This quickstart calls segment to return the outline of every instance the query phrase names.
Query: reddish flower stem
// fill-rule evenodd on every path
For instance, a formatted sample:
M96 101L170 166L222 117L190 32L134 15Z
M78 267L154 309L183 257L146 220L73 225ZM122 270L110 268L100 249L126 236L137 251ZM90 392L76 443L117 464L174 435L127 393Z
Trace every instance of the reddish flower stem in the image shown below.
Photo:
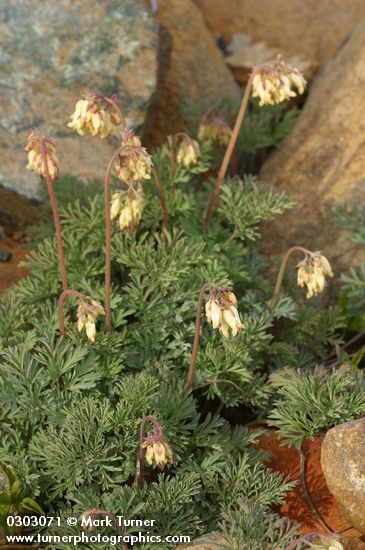
M208 230L213 216L220 191L223 182L235 147L244 118L247 108L250 96L253 79L257 71L253 70L248 80L242 100L239 112L224 156L217 178L211 199L207 211L204 222L204 228L206 232Z
M124 537L124 534L122 529L119 524L118 520L114 514L108 511L95 509L93 509L89 511L92 518L92 519L96 519L99 515L103 515L111 518L117 530L118 534L120 537ZM126 542L123 541L123 546L124 550L128 550L128 546Z
M170 173L171 179L174 175L175 169L175 155L176 151L177 139L180 137L186 137L190 139L190 137L184 132L178 132L172 136L170 144Z
M105 99L110 105L114 107L114 108L118 113L121 120L121 125L124 127L126 127L126 123L123 111L122 110L118 103L114 99L104 96Z
M124 146L117 149L112 156L109 162L105 176L104 183L104 194L105 216L106 237L105 250L105 300L106 322L106 331L107 333L111 332L112 325L111 320L111 302L110 298L111 294L111 229L110 206L110 179L113 166L116 160L124 147Z
M191 390L195 372L196 360L199 347L200 338L201 316L203 302L205 291L210 287L214 288L217 286L210 282L203 284L199 295L196 316L195 329L195 333L192 353L190 365L188 373L187 382L187 388Z
M64 305L66 299L69 295L73 295L77 296L82 302L85 298L86 297L79 292L75 290L71 289L67 289L62 292L59 298L58 307L59 329L62 336L66 335L65 334L64 317L63 311Z
M156 187L158 191L160 202L162 214L162 225L164 230L167 231L168 229L168 216L166 200L160 176L156 167L152 165L152 171L154 176Z
M300 458L300 478L302 486L305 499L314 517L315 517L325 531L326 530L329 534L334 532L322 516L317 507L313 501L310 494L307 482L306 467L306 458L304 453L301 448L298 447L296 448Z
M57 204L53 187L48 168L47 157L45 147L43 142L41 148L42 161L44 165L48 190L49 195L52 208L53 215L55 228L58 251L59 261L59 266L61 277L63 290L66 290L68 287L67 275L62 241L62 233L61 226Z
M302 252L306 255L311 253L304 248L300 246L292 246L286 253L283 258L277 278L273 295L270 306L271 310L275 308L279 299L280 292L287 263L292 253L297 252Z
M145 428L148 421L152 422L153 425L156 430L158 436L161 436L163 439L163 433L160 425L156 419L152 415L148 415L144 417L141 423L139 435L139 443L137 460L135 480L134 481L134 487L140 487L143 481L144 460L145 450L142 445L143 445L143 440L145 436Z

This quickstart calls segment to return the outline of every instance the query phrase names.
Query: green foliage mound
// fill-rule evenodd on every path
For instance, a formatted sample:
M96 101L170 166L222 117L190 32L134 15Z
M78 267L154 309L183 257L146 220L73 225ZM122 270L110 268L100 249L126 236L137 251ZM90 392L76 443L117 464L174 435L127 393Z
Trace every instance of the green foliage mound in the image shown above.
M208 173L214 159L214 148L204 147L198 163L189 170L178 165L173 178L169 174L169 146L163 145L153 155L166 193L170 230L162 232L160 204L152 181L144 184L146 203L140 224L134 232L112 230L112 333L106 334L103 320L98 321L96 339L92 345L76 328L77 301L71 296L65 305L66 335L60 338L57 305L61 287L55 238L50 228L43 227L37 244L26 263L32 273L2 297L0 316L0 461L13 465L28 491L49 514L79 514L92 508L105 509L129 518L153 518L155 522L150 534L195 536L205 532L221 530L232 548L263 549L281 546L294 537L297 529L270 512L270 505L281 503L293 483L264 466L265 454L254 446L262 432L241 426L249 419L266 416L273 409L272 417L287 434L294 429L297 438L308 437L316 430L351 418L364 408L363 392L352 393L352 403L345 401L348 390L356 385L350 373L310 372L338 340L337 330L342 324L337 309L320 310L315 300L299 306L299 292L290 281L273 311L269 306L274 282L263 275L268 263L255 243L260 238L259 223L281 214L292 205L291 201L250 176L234 176L225 181L210 232L202 232L203 213L214 182ZM84 186L70 177L55 183L59 201L69 286L104 303L105 219L101 185ZM193 390L186 390L186 378L194 339L196 306L200 289L206 281L234 289L244 329L234 338L224 339L204 321ZM139 427L146 414L158 418L176 461L161 471L145 465L143 486L134 487ZM240 149L252 151L278 140L284 129L274 123L274 129L263 120L257 136L243 135ZM274 372L288 366L298 369L298 383L286 371ZM228 420L230 411L239 415L240 426L233 427ZM306 416L301 413L316 398L316 409ZM138 548L150 550L156 546L145 541ZM80 528L67 527L63 534L80 532ZM174 546L161 543L160 550ZM137 530L130 526L126 535Z

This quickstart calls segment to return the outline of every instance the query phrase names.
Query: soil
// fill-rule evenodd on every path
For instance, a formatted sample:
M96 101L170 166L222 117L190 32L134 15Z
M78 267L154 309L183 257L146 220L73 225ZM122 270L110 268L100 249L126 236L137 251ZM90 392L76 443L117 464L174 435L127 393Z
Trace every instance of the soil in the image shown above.
M301 533L307 533L315 531L326 534L325 530L313 515L305 499L302 487L299 478L299 456L295 448L286 446L278 439L276 431L268 429L257 445L262 449L270 453L270 457L266 464L271 468L284 474L297 481L296 488L287 495L286 502L277 509L279 513L288 517L293 521L301 522ZM313 501L326 522L334 532L349 537L361 537L361 533L354 529L341 515L337 503L329 491L320 465L321 445L324 436L318 436L312 441L308 440L304 441L302 449L306 457L307 469L307 485Z
M47 213L41 204L27 199L5 189L0 186L0 258L2 253L11 253L10 261L0 261L0 293L27 274L27 270L18 266L19 262L23 261L28 253L27 249L27 245L29 238L26 234L26 228L31 225L34 225L46 219Z

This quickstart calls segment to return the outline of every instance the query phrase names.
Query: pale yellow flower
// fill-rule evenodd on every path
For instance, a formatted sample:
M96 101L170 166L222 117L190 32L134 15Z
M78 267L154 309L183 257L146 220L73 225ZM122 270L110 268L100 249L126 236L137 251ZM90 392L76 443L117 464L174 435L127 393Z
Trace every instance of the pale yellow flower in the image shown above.
M111 210L110 214L112 220L119 216L118 222L120 230L127 229L133 229L138 226L141 218L144 207L144 196L142 187L139 183L136 187L130 186L127 190L121 190L114 193L112 197Z
M129 184L146 179L151 179L152 163L152 159L143 146L142 148L140 139L127 129L122 132L121 146L124 148L121 151L115 164L115 172L117 177L125 184Z
M102 139L109 136L111 133L115 132L117 128L122 122L120 115L117 109L106 97L97 95L91 95L80 100L76 103L75 110L71 117L71 121L66 125L74 130L80 135L90 135L95 136L99 135ZM115 102L115 97L111 99Z
M218 329L223 336L227 338L229 335L229 330L231 330L232 336L235 336L238 332L244 328L241 322L237 308L237 300L235 296L232 292L225 289L214 289L205 305L206 316L213 329Z
M297 279L299 287L307 286L307 299L322 292L326 284L326 277L333 277L334 275L330 264L326 257L321 254L318 250L317 252L308 252L305 257L297 266L298 268Z
M259 97L259 106L278 104L304 92L306 84L306 81L299 70L283 62L280 56L275 62L263 65L255 70L255 74L252 83L252 97Z
M51 180L56 180L58 173L58 158L57 160L55 145L53 141L47 137L42 135L36 128L28 135L26 148L25 149L28 153L28 163L26 168L38 174L43 178L47 178L47 171L48 169L48 174Z
M178 164L183 165L186 169L193 165L197 164L198 160L200 156L200 150L199 143L192 139L187 136L184 136L179 146L176 159Z
M331 537L321 537L320 535L320 537L312 542L309 543L310 547L316 550L343 550L343 545L337 540Z
M230 139L233 130L230 127L222 118L220 112L215 109L209 109L202 118L198 130L198 137L199 141L211 145L217 144L222 145L227 145Z
M155 461L157 467L162 468L168 464L173 464L174 460L172 451L170 447L165 440L160 436L159 440L157 436L152 436L147 437L143 443L141 447L146 449L145 456L146 461L150 466Z
M90 342L94 342L96 334L96 320L99 315L105 315L104 309L97 301L85 296L84 296L79 305L77 312L77 329L80 333L85 327L86 334Z

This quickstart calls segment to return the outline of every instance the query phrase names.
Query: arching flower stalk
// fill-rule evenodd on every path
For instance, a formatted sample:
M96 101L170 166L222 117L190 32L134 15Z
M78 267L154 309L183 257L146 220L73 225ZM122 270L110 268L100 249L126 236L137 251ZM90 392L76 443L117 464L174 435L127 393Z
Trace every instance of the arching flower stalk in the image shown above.
M94 531L95 527L94 523L98 518L101 515L108 517L110 517L114 524L120 538L117 542L122 542L124 550L128 550L128 546L124 539L124 534L116 516L111 512L104 510L100 510L95 508L85 512L78 518L78 522L84 530L89 532Z
M282 102L304 92L306 82L303 76L299 70L287 64L286 65L279 55L276 61L253 68L248 80L234 127L219 171L210 202L208 206L204 222L205 231L209 228L219 195L220 189L225 177L245 115L251 93L253 97L259 97L259 106L277 104Z
M222 111L215 108L211 108L202 116L198 130L198 140L211 146L216 145L227 145L232 135L232 128L223 120Z
M184 132L179 132L169 138L170 150L170 175L172 179L175 171L175 156L177 164L181 165L188 169L189 168L197 163L200 157L200 150L199 143L193 139ZM180 138L180 144L176 153L177 144Z
M74 113L71 116L71 120L67 125L74 130L80 135L87 135L98 136L103 139L116 132L120 125L126 126L124 116L114 96L110 98L102 95L95 95L89 94L83 99L79 100L76 104Z
M287 251L283 258L276 282L273 296L271 302L271 309L275 308L279 300L280 292L287 263L291 255L295 252L303 252L304 258L297 265L298 270L297 277L298 287L307 287L307 292L306 297L309 298L322 292L326 285L326 277L333 277L334 275L330 264L326 257L319 251L312 252L300 246L294 246Z
M65 336L64 315L63 310L65 299L72 294L79 298L79 305L77 311L77 329L80 333L84 328L89 341L93 343L95 341L96 331L96 325L97 317L105 314L104 308L95 300L73 289L68 289L60 295L58 307L59 327L61 335Z
M233 337L244 328L241 322L237 308L237 299L233 292L226 288L220 288L212 283L207 283L202 286L199 296L196 317L195 332L192 355L187 380L187 387L191 389L195 372L196 361L199 347L202 307L205 293L209 287L212 289L208 299L205 305L206 316L208 323L212 325L213 329L218 329L223 337L228 338L230 330Z
M46 136L41 134L38 129L34 129L28 136L25 150L28 152L28 164L26 168L36 173L42 178L46 180L53 214L58 252L60 274L64 291L68 288L67 275L63 247L61 226L57 204L52 183L52 181L56 180L58 175L58 161L54 142Z
M151 157L141 143L140 139L129 130L125 128L121 133L121 145L114 153L109 163L104 180L104 199L106 222L106 248L105 271L105 298L106 320L106 331L111 332L111 306L110 302L111 270L111 221L118 217L120 229L135 229L140 221L144 205L144 199L142 185L142 180L151 179L152 172L158 189L163 215L163 225L167 230L167 209L161 182L157 171L153 165ZM110 181L113 169L117 178L125 188L114 193L110 205Z
M160 424L153 416L149 415L142 420L140 428L136 474L134 483L136 487L140 487L143 482L143 465L145 460L148 465L151 466L155 464L157 468L162 469L168 464L173 464L174 460L172 450L166 441ZM145 431L147 422L151 422L153 425L153 433L146 436Z

